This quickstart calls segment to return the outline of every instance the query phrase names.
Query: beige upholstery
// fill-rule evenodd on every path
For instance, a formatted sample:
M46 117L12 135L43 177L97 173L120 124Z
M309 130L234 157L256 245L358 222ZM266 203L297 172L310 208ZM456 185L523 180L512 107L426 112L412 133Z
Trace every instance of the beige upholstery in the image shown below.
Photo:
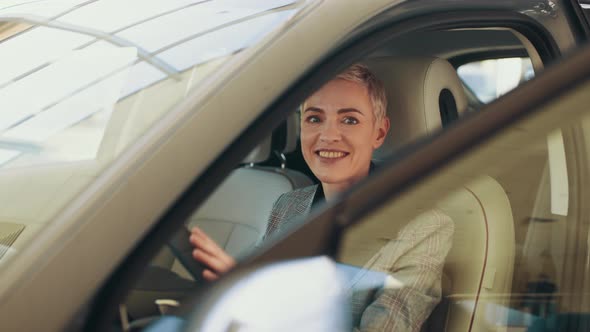
M281 194L295 189L293 182L284 172L254 167L243 167L235 170L209 198L203 205L189 220L187 224L190 227L198 225L231 255L238 256L254 246L264 233L273 204Z
M232 236L234 230L238 230L236 234L243 233L244 243L251 243L258 235L259 231L257 225L250 227L246 224L242 225L235 225L230 221L235 218L235 209L223 209L223 197L230 195L227 201L240 201L239 197L232 192L232 188L236 188L235 193L238 194L252 184L247 181L250 173L255 174L251 177L260 180L258 171L254 171L253 168L248 166L234 170L228 178L217 190L186 223L187 227L198 225L210 232L215 240L222 245L226 245L231 248L239 246L239 236ZM271 153L271 139L268 138L263 141L250 152L242 162L242 164L250 165L267 160ZM165 247L153 260L151 264L166 268L173 266L173 270L186 277L189 277L188 272L182 268L179 262L175 260L171 252ZM215 224L215 220L220 222L217 226L210 226L210 224Z
M279 156L285 159L285 155L294 152L296 149L299 138L300 122L299 114L292 112L286 121L284 136L285 134L285 143L281 151L273 151L275 156ZM286 158L280 168L274 167L257 167L260 169L278 173L287 178L291 183L293 189L300 188L313 184L310 178L306 175L298 171L287 168L289 166Z
M234 170L207 200L190 218L186 223L188 227L199 226L232 256L238 257L247 253L261 238L264 234L269 216L273 205L280 195L297 188L311 185L312 181L306 176L296 171L282 168L270 167L259 167L252 164L268 160L272 155L270 137L252 151L244 161L245 166ZM287 120L287 128L285 149L294 147L292 141L298 139L298 135L292 131L298 128L293 122L299 122L295 114ZM188 275L177 260L172 267L174 271L188 278Z
M514 260L514 227L510 203L503 188L492 177L484 176L474 181L469 181L458 176L456 181L467 183L464 187L442 199L438 206L451 217L455 225L453 245L445 264L443 280L443 299L423 327L426 331L462 331L501 330L498 326L505 325L507 299L499 300L493 295L510 294ZM446 60L428 57L396 58L385 57L368 60L364 63L385 83L389 103L388 112L392 125L391 133L383 147L374 154L377 160L391 154L401 145L438 130L442 125L439 104L440 93L447 88L453 95L459 115L466 109L467 104L462 85L454 69Z
M272 142L270 138L267 138L255 147L246 157L241 163L247 164L251 164L260 163L266 161L269 157L271 153L271 148Z
M391 121L391 128L383 146L375 152L374 157L377 161L382 159L396 148L417 138L441 128L441 118L439 110L439 99L441 91L448 89L454 97L458 112L462 113L467 107L467 102L462 85L454 69L446 60L429 57L396 58L382 57L365 62L381 80L386 88L388 103L388 115Z
M198 225L230 254L236 257L246 254L260 239L264 234L272 206L281 194L299 187L309 185L313 182L301 173L283 168L273 167L259 167L255 163L264 162L274 155L271 149L272 144L270 136L256 147L242 162L245 166L235 169L216 190L186 222L187 227ZM150 264L162 269L153 268L146 270L153 273L144 275L142 282L128 298L126 302L129 313L141 317L158 314L153 301L158 298L172 298L177 299L187 292L182 289L183 284L182 279L177 280L162 272L171 270L185 279L192 279L189 273L173 255L167 245ZM291 149L296 145L298 117L294 115L288 119L285 145L284 149ZM170 291L170 285L176 285L176 292ZM166 289L161 291L160 283Z
M451 280L450 287L445 290L448 302L446 328L450 331L469 331L470 325L472 331L480 331L489 330L498 331L507 324L507 311L512 282L515 248L513 219L509 201L503 188L490 176L483 176L468 183L461 189L445 198L438 206L452 217L456 227L452 249L448 256L445 267L445 274Z
M290 114L288 119L286 123L286 143L282 153L286 153L285 154L293 152L296 150L299 138L300 126L299 114L295 112Z
M236 169L209 198L197 212L186 222L189 227L199 225L232 255L238 255L250 248L261 238L265 231L267 222L273 205L280 195L294 189L312 184L311 180L301 173L293 170L273 167L259 167L255 165ZM293 114L287 119L284 150L276 152L283 153L290 152L285 150L294 149L298 138L298 116ZM244 159L245 164L259 163L268 160L271 156L271 139L267 138Z

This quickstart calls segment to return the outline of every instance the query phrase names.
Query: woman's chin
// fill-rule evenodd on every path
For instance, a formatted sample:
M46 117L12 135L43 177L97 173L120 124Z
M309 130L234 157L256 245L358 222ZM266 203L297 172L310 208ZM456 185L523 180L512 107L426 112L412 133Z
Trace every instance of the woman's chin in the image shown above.
M327 174L323 175L315 175L322 184L337 184L345 182L349 182L347 177L338 176L334 176L333 174Z
M356 182L365 177L368 173L359 172L355 170L332 167L328 169L324 168L317 168L312 170L317 179L323 184L338 185L350 185Z

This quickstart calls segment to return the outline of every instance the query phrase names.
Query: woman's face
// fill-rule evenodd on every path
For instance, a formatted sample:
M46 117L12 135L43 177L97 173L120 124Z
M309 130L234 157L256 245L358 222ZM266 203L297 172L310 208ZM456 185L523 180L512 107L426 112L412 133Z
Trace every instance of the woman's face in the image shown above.
M375 121L375 116L367 89L360 84L339 79L335 79L329 82L307 99L303 106L301 117L301 143L304 159L315 175L324 184L338 184L347 186L365 177L368 173L373 150L381 146L389 128L389 120L385 118L379 121Z

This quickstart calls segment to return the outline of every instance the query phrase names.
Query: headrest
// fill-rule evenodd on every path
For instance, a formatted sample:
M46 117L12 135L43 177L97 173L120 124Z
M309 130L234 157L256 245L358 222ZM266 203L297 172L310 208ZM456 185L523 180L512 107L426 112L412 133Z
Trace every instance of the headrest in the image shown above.
M300 123L300 115L298 112L294 112L289 115L286 121L285 145L282 151L285 154L293 152L296 150L297 144L299 139Z
M267 161L271 157L271 153L276 152L286 154L295 151L296 149L299 137L299 129L300 125L299 120L299 114L296 112L292 112L289 116L279 127L275 129L271 137L269 137L264 140L244 159L243 164L260 163Z
M442 127L443 121L452 120L466 110L467 102L461 81L452 65L445 60L439 58L415 56L411 57L384 57L369 59L364 62L375 75L381 80L385 87L388 100L387 113L391 122L391 128L382 147L375 151L374 158L379 160L391 155L394 149L417 138L433 132Z
M271 137L267 137L258 144L247 156L242 162L243 164L260 163L268 160L270 156L271 152L271 144L272 140Z

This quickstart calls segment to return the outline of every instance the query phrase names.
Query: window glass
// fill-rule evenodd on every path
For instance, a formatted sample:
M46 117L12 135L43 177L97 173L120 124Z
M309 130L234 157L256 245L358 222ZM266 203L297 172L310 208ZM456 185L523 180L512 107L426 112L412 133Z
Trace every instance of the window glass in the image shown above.
M272 33L278 33L306 2L290 1L167 1L132 1L123 5L118 1L74 1L40 2L12 1L0 3L0 14L10 14L11 29L4 30L0 40L0 56L3 60L0 69L0 198L0 227L6 220L17 232L3 233L0 228L0 239L10 239L0 243L11 250L2 251L0 258L16 255L77 195L85 189L131 144L147 131L158 119L170 112L217 69ZM143 25L168 15L172 15L165 26L159 25L160 34ZM110 32L123 27L134 33L130 41ZM152 53L144 47L156 49L183 41L163 54ZM113 11L113 15L95 15L94 10ZM186 12L192 13L190 22L179 18L187 16ZM210 10L196 10L201 4Z
M590 175L588 140L590 136L590 116L584 111L587 98L574 105L568 103L569 112L563 112L563 103L552 107L541 117L516 124L487 144L448 168L439 170L435 177L400 196L347 231L341 246L340 262L345 263L361 292L381 292L390 303L401 301L395 308L420 314L421 304L442 295L429 319L417 317L415 321L426 320L424 328L429 331L450 330L472 330L563 331L586 331L590 308L586 299L590 272L587 265L589 254L587 242L589 233L583 206L588 199L583 180ZM377 279L362 277L363 273L378 273Z
M45 17L53 17L61 14L75 7L88 2L87 0L71 0L49 1L12 0L1 1L0 8L0 15L20 15L24 14L35 15L39 15Z
M572 130L566 127L542 131L521 129L515 131L518 137L512 137L495 149L493 157L470 173L455 169L447 182L464 187L447 195L443 189L436 198L408 204L405 215L383 209L347 232L339 258L339 269L348 281L348 287L357 297L351 302L364 308L353 308L355 326L360 324L365 309L382 310L378 304L397 311L398 328L405 324L410 329L417 329L441 300L449 309L442 308L443 316L450 310L454 313L473 312L479 306L476 331L490 324L501 329L507 327L522 327L522 320L532 321L531 310L521 303L511 302L511 294L526 293L543 275L534 270L517 270L524 256L539 256L534 250L523 249L532 246L546 256L547 250L564 253L553 246L548 250L546 237L541 240L542 248L525 239L535 232L523 228L523 220L529 223L567 217L572 200L567 182L574 181L568 171L564 136ZM271 184L269 170L259 177L255 167L237 168L215 192L185 223L188 227L199 226L225 251L238 258L259 244L269 226L268 220L274 203L281 194L294 188ZM179 278L179 283L189 282L192 278L181 262L165 248L150 268L157 266ZM127 303L132 316L137 318L153 314L156 309L153 305L144 311L138 306L136 294L132 291ZM498 75L495 79L494 99L521 81ZM472 314L463 320L450 315L451 330L469 330ZM510 66L516 62L497 60L494 66ZM498 68L486 69L487 63L477 67L484 73L492 73ZM187 262L195 266L189 246ZM532 136L520 141L520 130ZM188 236L181 234L180 241L186 245ZM251 188L248 195L244 195L243 188ZM328 157L335 158L337 153L328 152ZM311 122L321 122L319 117Z
M95 144L89 144L82 137L89 133L74 126L99 111L110 113L128 74L128 65L134 63L137 58L136 50L132 48L113 48L108 52L95 53L84 50L76 51L6 87L0 91L0 108L13 110L4 115L0 122L2 140L23 145L33 145L44 152L60 150L60 145L52 147L49 139L70 130L78 130L82 134L79 141L68 141L81 147L93 157L99 140L93 140ZM35 98L23 98L29 91L38 91ZM68 79L56 81L57 77L68 77ZM81 156L74 159L88 159ZM42 152L37 150L36 157ZM100 127L105 127L104 121ZM64 144L69 145L67 140Z
M0 43L0 57L7 59L11 59L10 65L0 66L0 86L6 85L11 81L36 69L67 54L71 51L95 39L90 36L52 28L42 27L36 27L17 37L10 38ZM31 47L39 47L44 52L33 52Z
M124 5L135 9L131 11L125 10L121 10L122 2L115 0L103 0L101 1L93 1L86 5L80 7L59 18L59 21L67 23L107 32L113 32L132 25L138 22L162 15L164 13L179 11L184 7L196 5L207 1L201 0L173 0L165 1L143 0L126 0ZM110 18L107 20L103 19L106 17Z
M262 6L255 1L256 6L239 5L231 7L224 1L205 3L201 5L189 7L181 11L176 11L167 15L162 16L117 33L118 36L134 43L145 49L149 52L155 52L171 44L187 39L212 29L219 28L232 22L247 18L286 4L292 3L292 1L268 1L266 5ZM201 19L195 21L195 17L200 17Z
M504 58L502 59L492 59L468 63L458 67L457 72L464 83L475 95L480 102L488 103L496 99L500 96L513 89L524 81L531 79L534 75L532 64L529 58Z
M589 228L585 222L585 212L580 212L587 199L582 180L589 176L590 116L584 114L587 98L580 101L581 105L568 104L567 113L561 103L545 111L542 120L534 119L516 124L465 157L382 205L369 215L345 230L336 259L339 285L344 289L347 308L353 316L347 321L362 329L383 318L390 319L395 329L423 326L424 331L457 330L507 330L520 331L550 326L555 321L565 324L582 320L590 310L586 296L590 273L587 268ZM239 259L251 250L263 245L272 205L282 193L293 189L273 182L272 177L281 172L250 165L236 169L186 222L189 227L198 226L231 255ZM176 257L165 247L135 287L146 287L154 268L163 269L177 279L170 281L188 288L194 287L190 273ZM154 302L140 297L142 289L133 289L126 303L132 317L154 314L157 308L139 304ZM287 219L293 227L304 219ZM192 262L192 247L188 246L188 263ZM186 243L187 233L179 238ZM169 293L171 299L181 294ZM245 196L243 187L250 188ZM581 327L572 331L586 331Z
M181 31L191 34L201 31L198 38L190 39L160 55L145 53L142 47L107 36L99 39L87 28L110 28L95 26L58 27L34 26L0 43L0 53L6 60L0 70L0 105L5 111L0 116L0 142L4 151L0 166L5 168L50 162L95 159L113 111L128 112L129 107L139 107L146 99L133 98L131 103L123 101L132 94L149 87L162 101L152 104L145 116L135 119L133 133L141 132L153 121L186 95L187 90L197 85L212 66L219 66L230 56L247 47L292 16L295 11L264 12L288 4L294 1L251 2L213 1L183 8L187 3L180 1L165 4L152 0L136 12L132 5L115 10L122 24L131 25L142 17L153 16L159 13L174 16L158 34L145 31L142 24L135 31L135 39L145 37L160 46L175 41L164 32ZM68 15L56 19L79 20L90 10L85 6L112 9L116 4L111 1L95 1L71 9ZM192 22L198 22L198 30L191 30L181 23L178 15L190 17ZM259 17L242 21L234 27L231 22L253 13L260 13ZM95 15L91 23L114 22L113 20L99 20L104 16ZM121 138L137 137L135 134L118 133ZM221 19L217 20L207 10L218 13ZM16 7L26 11L27 6L15 3ZM225 28L217 30L218 24L224 24ZM238 13L229 17L226 13ZM194 19L203 15L203 20ZM82 25L82 21L73 22ZM171 8L178 8L170 13Z
M241 50L251 43L255 39L259 38L259 34L264 32L264 27L268 26L272 26L288 17L292 15L294 11L285 11L281 12L268 14L226 27L193 39L168 49L159 54L159 57L179 70L183 70L194 65L196 63L200 63Z

